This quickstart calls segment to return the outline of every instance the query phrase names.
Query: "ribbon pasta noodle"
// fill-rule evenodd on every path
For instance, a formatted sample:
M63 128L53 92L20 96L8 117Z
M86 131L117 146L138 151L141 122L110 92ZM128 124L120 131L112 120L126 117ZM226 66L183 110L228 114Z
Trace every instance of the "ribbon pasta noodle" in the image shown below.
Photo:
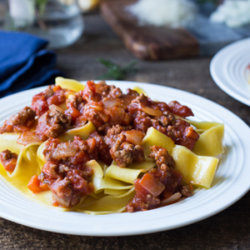
M223 152L223 143L224 127L221 123L188 120L186 117L193 115L192 111L186 106L174 101L167 104L151 100L141 88L135 87L126 94L122 93L120 89L102 82L97 84L91 81L87 82L86 86L74 79L56 78L56 84L33 97L31 107L26 107L17 114L4 122L0 130L0 176L19 190L31 198L49 206L53 205L58 209L65 211L72 210L93 215L113 213L142 211L159 207L179 200L192 195L195 187L211 188L219 163L219 157Z

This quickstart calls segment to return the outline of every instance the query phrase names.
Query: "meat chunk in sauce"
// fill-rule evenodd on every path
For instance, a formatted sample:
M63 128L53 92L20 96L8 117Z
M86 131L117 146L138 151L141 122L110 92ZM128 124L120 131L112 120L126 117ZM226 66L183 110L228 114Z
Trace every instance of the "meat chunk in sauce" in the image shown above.
M133 163L140 162L144 160L144 153L143 149L140 144L144 136L144 135L141 131L131 130L127 130L127 127L119 126L121 125L117 125L112 127L107 131L105 138L105 141L108 146L109 144L110 149L110 153L113 160L121 167L125 167Z
M86 86L84 90L82 95L84 100L87 102L82 111L81 119L86 121L87 120L91 121L96 127L99 132L105 133L110 126L120 124L118 125L128 126L131 122L131 118L128 112L127 107L130 101L136 97L136 94L131 90L127 95L122 93L120 89L114 86L109 86L102 82L98 84L94 84L93 82L89 81Z
M89 138L87 141L91 151L90 150L91 158L99 160L107 165L110 165L112 161L112 159L109 150L110 150L108 145L105 142L104 137L100 135L96 132L93 132L89 137Z
M168 105L170 109L170 111L174 114L178 115L185 118L185 117L192 116L194 115L191 109L188 107L184 105L182 105L177 101L171 101Z
M35 110L36 114L36 115L40 116L46 112L49 108L49 106L53 104L55 105L59 105L65 102L66 99L65 94L66 90L63 89L59 86L52 86L54 85L50 86L44 91L34 96L32 100L32 109Z
M148 128L153 127L173 139L176 144L182 145L192 150L199 136L190 124L182 118L193 115L192 110L176 101L166 103L154 101L144 95L140 94L130 89L125 95L118 87L106 85L104 81L97 84L89 80L84 90L77 93L70 92L58 86L51 86L33 97L31 108L26 107L17 114L6 121L0 130L0 132L23 132L27 141L37 140L36 136L43 141L48 139L44 152L46 162L39 177L41 183L48 186L58 204L65 207L72 207L79 203L82 197L93 192L92 180L93 176L93 170L87 167L86 162L93 159L110 165L113 160L121 167L126 167L133 163L145 161L143 148L141 142ZM155 161L156 166L135 181L135 196L127 206L127 211L141 211L159 207L171 197L181 198L192 195L192 185L185 185L179 172L174 169L175 164L173 159L166 149L157 146L153 146L149 157ZM96 127L96 131L89 136L86 141L76 136L72 141L62 142L57 138L69 128L81 126L90 120ZM8 172L14 171L17 159L17 155L5 149L0 155L0 160ZM159 189L154 193L144 182L147 176ZM60 105L67 108L61 110ZM30 132L25 134L24 130ZM34 131L30 128L35 129L35 137Z
M54 105L51 105L48 111L41 116L38 121L38 124L36 128L36 133L39 138L44 141L45 140L50 137L56 138L57 137L63 133L70 127L71 121L69 117L65 115L63 110L58 107Z
M93 192L93 185L89 184L81 170L74 170L68 172L67 177L60 179L58 178L55 182L51 183L53 184L49 187L53 194L53 197L57 203L64 207L72 207L78 204L79 203L81 198L85 195L87 195Z
M35 125L35 113L31 108L26 106L27 107L25 107L15 115L14 115L4 122L3 126L0 129L0 133L9 132L20 132L29 130L29 129Z
M156 164L159 169L166 170L168 168L172 168L176 165L175 164L173 159L166 149L158 146L156 146L155 145L151 147L151 152L149 156L151 158L155 161Z
M53 193L55 200L61 205L65 207L71 207L77 204L83 196L89 194L93 191L93 187L91 183L93 173L92 169L88 168L85 164L91 157L91 153L93 153L93 149L88 143L88 141L84 141L79 137L75 137L73 141L67 142L61 142L57 139L49 139L45 146L44 153L47 162L44 166L41 174L39 177L42 182L47 185Z
M13 172L16 166L17 161L17 157L18 157L16 153L14 153L9 150L5 150L0 153L0 160L3 166L6 170L7 171L11 173Z
M122 136L119 136L115 144L111 147L110 152L112 159L121 167L125 167L133 163L136 163L141 162L145 159L144 156L144 152L142 146L138 145L135 145L131 143L129 143L125 141L126 139L125 135L120 135Z
M146 132L148 128L152 126L156 129L170 137L176 144L182 145L192 150L195 144L199 137L198 133L197 133L189 123L182 119L174 117L174 114L184 117L191 115L193 115L192 111L187 107L182 105L175 101L171 102L169 107L166 103L151 101L147 96L140 95L133 100L128 107L129 112L133 118L133 125L136 129L141 131Z
M171 138L175 143L175 144L182 145L190 149L191 150L193 149L196 142L199 138L199 135L193 128L189 123L184 120L180 119L173 119L174 122L171 123L169 119L165 119L169 122L166 122L167 126L164 126L164 119L163 121L161 116L159 120L153 120L152 124L154 128L165 134Z
M70 95L66 103L67 110L65 111L65 115L66 114L71 117L71 118L73 125L80 126L86 122L86 120L85 119L81 119L81 114L83 113L84 105L86 104L82 97L82 90L74 95Z
M173 159L170 155L165 148L163 148L156 146L152 146L150 156L156 163L156 167L150 170L147 174L151 176L152 180L154 180L156 186L164 184L164 190L156 194L158 195L153 195L154 192L150 192L150 190L154 185L145 188L145 184L142 183L141 179L137 179L135 183L135 189L136 193L133 199L129 203L125 209L129 212L142 211L158 207L162 205L171 197L173 197L171 202L175 202L183 196L188 196L192 195L192 185L183 185L182 178L180 173L173 168L175 164Z

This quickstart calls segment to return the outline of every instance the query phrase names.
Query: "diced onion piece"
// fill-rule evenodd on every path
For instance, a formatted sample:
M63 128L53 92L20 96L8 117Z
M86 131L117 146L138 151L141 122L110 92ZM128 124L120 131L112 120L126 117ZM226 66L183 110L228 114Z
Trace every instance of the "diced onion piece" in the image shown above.
M77 147L72 144L70 146L69 142L65 142L67 143L62 143L58 144L56 148L52 151L52 155L53 159L57 160L64 159L69 157L73 157L78 151L77 152Z
M142 107L142 111L149 115L153 116L157 116L157 117L162 115L162 111L158 109L154 109L146 106L144 107Z
M161 201L161 205L167 205L174 202L178 201L182 196L180 192L177 192L175 193L169 197L164 200Z
M126 137L126 140L131 143L136 145L140 145L144 136L144 133L140 131L136 130L132 129L134 130L130 130L125 132L124 133Z
M154 176L149 173L147 173L143 175L143 176L139 181L140 185L144 188L151 194L156 197L162 193L165 188L165 186L158 180L154 178Z
M103 103L105 109L113 108L113 107L121 105L120 104L120 103L118 99L106 99L108 100L104 100Z
M17 140L17 143L24 145L27 145L33 143L41 143L41 140L36 136L35 131L26 131L21 134L20 135Z

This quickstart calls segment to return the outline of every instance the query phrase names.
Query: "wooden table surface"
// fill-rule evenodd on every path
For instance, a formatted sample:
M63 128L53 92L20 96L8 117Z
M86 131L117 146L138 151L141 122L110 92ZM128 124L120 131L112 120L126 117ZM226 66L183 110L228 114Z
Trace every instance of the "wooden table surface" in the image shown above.
M98 237L94 237L74 236L47 232L34 229L13 223L4 219L0 219L0 249L115 249L200 249L250 249L250 191L241 200L224 211L212 217L198 223L174 230L139 236L121 237L110 237L106 238ZM193 59L159 62L148 62L138 61L139 72L127 79L131 80L156 83L182 89L202 96L222 105L230 110L240 117L250 126L250 108L233 99L220 90L213 82L209 73L209 68L210 58ZM82 80L93 79L102 74L106 70L97 61L98 58L110 59L122 64L136 58L125 49L122 43L100 17L96 13L85 17L86 29L84 35L77 43L70 47L57 51L58 55L58 67L70 77Z

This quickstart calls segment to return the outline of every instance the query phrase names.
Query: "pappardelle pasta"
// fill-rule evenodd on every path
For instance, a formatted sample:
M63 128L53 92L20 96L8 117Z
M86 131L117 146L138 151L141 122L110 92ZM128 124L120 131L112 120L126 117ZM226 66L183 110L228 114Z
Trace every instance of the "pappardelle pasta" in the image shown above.
M218 156L223 153L223 140L224 128L223 124L212 122L199 122L186 119L193 114L192 110L176 101L168 103L151 100L142 89L136 87L124 93L118 88L102 82L96 83L88 81L85 86L79 81L58 77L55 84L33 97L31 107L27 106L4 122L0 129L0 173L2 177L24 193L35 199L44 203L68 210L80 211L91 214L105 214L125 211L130 212L143 211L171 204L193 195L194 189L198 187L205 188L211 187L219 162Z

